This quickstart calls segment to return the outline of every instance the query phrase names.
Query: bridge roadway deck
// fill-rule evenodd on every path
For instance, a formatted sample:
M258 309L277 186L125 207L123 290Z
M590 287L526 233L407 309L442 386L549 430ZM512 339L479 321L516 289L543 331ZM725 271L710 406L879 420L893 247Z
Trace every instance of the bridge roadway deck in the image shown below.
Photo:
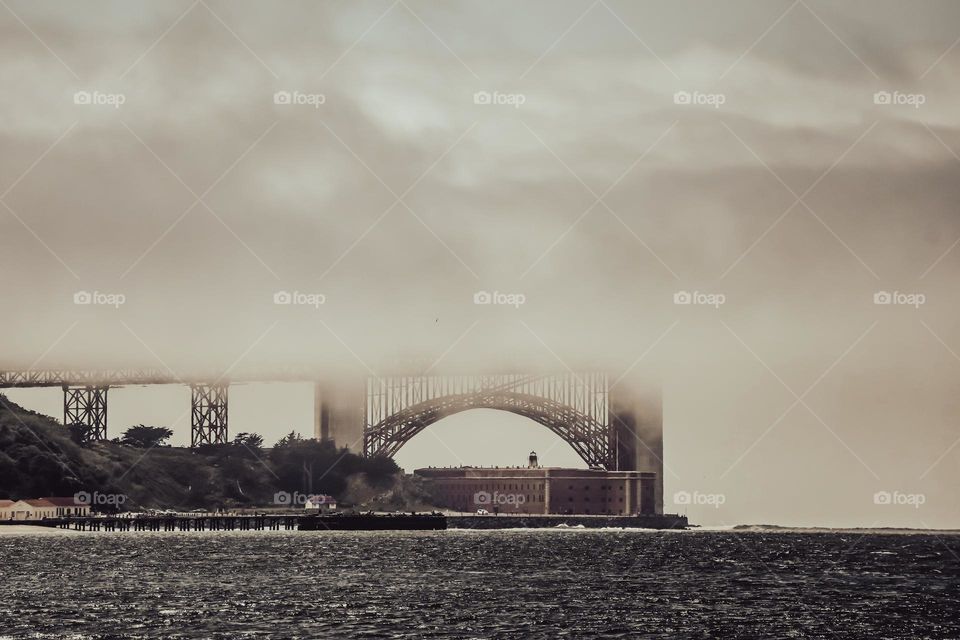
M114 387L130 385L197 384L244 382L315 382L322 377L322 373L314 367L286 367L253 372L232 372L228 375L216 370L191 372L183 375L164 369L115 369L93 370L0 370L0 388L54 387L67 386L107 386Z

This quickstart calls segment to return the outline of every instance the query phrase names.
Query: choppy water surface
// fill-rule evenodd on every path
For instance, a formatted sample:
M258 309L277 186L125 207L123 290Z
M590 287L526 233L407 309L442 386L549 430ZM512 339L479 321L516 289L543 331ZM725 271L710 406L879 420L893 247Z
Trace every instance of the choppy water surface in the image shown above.
M598 531L451 531L439 532L100 533L77 535L0 537L0 637L149 638L355 637L560 638L602 637L727 638L960 638L960 537L939 535Z

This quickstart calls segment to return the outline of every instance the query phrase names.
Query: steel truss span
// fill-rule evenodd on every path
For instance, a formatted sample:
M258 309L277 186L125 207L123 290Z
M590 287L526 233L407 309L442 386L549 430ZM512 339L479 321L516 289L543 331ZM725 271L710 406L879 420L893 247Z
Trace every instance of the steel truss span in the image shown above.
M503 410L529 418L548 428L565 441L592 467L616 469L616 441L609 417L607 374L601 373L572 374L546 376L504 375L476 376L405 376L368 379L365 413L364 453L369 456L383 455L392 457L407 442L425 428L444 417L469 409L484 408Z
M165 370L155 369L75 370L56 369L52 370L0 370L0 388L30 387L77 386L85 385L102 386L118 386L128 384L167 384L177 382L177 377Z

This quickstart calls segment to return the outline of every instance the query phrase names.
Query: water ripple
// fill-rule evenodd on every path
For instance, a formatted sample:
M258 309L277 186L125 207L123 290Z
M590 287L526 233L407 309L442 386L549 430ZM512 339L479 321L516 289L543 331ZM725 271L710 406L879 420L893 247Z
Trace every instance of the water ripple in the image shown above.
M0 538L0 638L387 638L634 638L638 637L687 638L960 638L960 558L960 537L913 535L601 531L578 531L104 533L56 536L7 536Z

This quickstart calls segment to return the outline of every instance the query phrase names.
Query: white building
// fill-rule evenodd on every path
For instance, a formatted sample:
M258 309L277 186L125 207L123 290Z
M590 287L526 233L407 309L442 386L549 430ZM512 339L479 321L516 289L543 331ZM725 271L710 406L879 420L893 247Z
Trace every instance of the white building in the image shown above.
M309 496L305 503L305 510L311 511L315 511L324 513L336 510L337 506L335 498L331 496L322 494Z
M41 499L52 504L56 507L56 517L73 516L86 516L90 515L90 507L88 504L78 501L76 497L46 497Z
M89 505L82 504L72 497L48 497L43 498L19 500L15 501L6 500L0 501L0 519L7 520L37 520L45 518L52 518L70 516L89 516Z

